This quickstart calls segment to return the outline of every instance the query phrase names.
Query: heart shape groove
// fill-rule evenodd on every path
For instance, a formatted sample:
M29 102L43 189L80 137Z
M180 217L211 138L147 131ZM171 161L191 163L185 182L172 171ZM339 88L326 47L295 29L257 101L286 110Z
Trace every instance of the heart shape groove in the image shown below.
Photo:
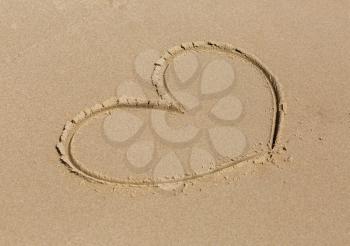
M133 186L151 186L177 183L211 174L241 162L269 153L280 143L281 126L284 115L284 105L281 88L276 79L258 59L226 43L200 41L186 43L169 49L153 66L153 71L150 80L160 100L148 100L134 83L128 83L135 97L114 97L81 112L65 124L57 146L61 161L74 173L88 180L108 184L125 184ZM101 119L105 138L108 145L96 154L92 153L98 148L98 141L86 141L94 147L89 152L91 156L83 157L79 156L75 143L92 132L85 129L88 125L93 125L92 120ZM99 167L87 163L90 159L105 157L105 150L111 150L114 162L126 164L129 175L130 171L134 176L119 175L118 170L107 172L98 171ZM236 79L242 82L232 90L233 83ZM260 121L265 133L259 133ZM239 71L234 71L233 66L240 67ZM235 126L241 122L242 129ZM204 69L201 73L198 68L202 66ZM97 159L96 162L105 162ZM140 120L144 116L144 122Z

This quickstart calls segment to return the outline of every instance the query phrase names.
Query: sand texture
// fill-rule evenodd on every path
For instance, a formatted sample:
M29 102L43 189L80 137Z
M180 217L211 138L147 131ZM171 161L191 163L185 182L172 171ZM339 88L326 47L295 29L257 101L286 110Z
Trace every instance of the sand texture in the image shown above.
M228 44L209 41L197 41L170 48L165 55L155 62L150 76L146 76L159 97L159 100L146 100L142 88L129 80L118 89L121 97L114 97L81 112L65 125L57 147L62 162L69 167L70 171L88 180L105 184L145 185L152 186L162 183L176 183L209 175L247 160L256 159L261 155L272 154L279 141L285 112L281 88L271 73L266 70L257 60ZM85 125L97 120L101 114L103 122L93 129ZM233 88L233 82L241 83L243 88L240 92L238 86ZM138 132L144 130L143 125L151 130L144 134ZM128 97L127 94L138 91L136 97ZM247 80L237 81L236 76L240 78L251 77ZM193 77L198 68L200 77ZM87 128L84 133L80 133L82 127ZM135 65L138 65L140 58L136 58ZM252 99L253 94L259 94L257 98ZM233 90L238 96L231 95ZM173 76L169 74L173 67ZM85 143L84 147L75 147ZM103 156L102 160L94 158ZM232 64L232 60L240 60ZM104 169L109 169L108 175ZM245 98L244 108L242 102Z
M350 1L242 1L197 1L75 0L33 1L5 0L0 2L0 131L1 135L0 172L0 245L350 245L350 58Z

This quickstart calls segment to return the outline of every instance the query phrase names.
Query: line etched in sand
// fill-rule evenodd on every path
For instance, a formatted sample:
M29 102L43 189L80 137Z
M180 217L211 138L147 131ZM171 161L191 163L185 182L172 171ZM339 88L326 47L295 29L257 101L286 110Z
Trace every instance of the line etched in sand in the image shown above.
M102 103L82 111L65 124L62 134L56 147L60 155L61 161L74 173L91 181L102 183L136 185L146 185L151 186L163 184L176 183L208 175L217 172L235 164L272 152L276 145L280 142L281 128L285 108L281 89L277 81L274 77L257 58L247 54L227 43L199 41L186 43L169 49L154 65L151 81L160 99L156 100L148 100L143 97L135 98L124 96L111 98ZM131 108L157 109L157 113L152 113L152 121L161 122L165 119L162 112L172 111L177 114L186 114L187 110L198 107L198 103L195 98L188 97L185 92L178 92L172 91L167 83L165 75L170 64L174 64L174 70L179 71L188 64L192 64L191 72L178 73L178 78L181 84L191 83L192 75L198 65L198 61L195 56L180 57L184 54L191 52L209 52L224 55L228 57L237 56L256 67L266 77L273 100L273 116L267 149L260 152L243 153L246 145L246 140L244 135L233 127L211 128L208 133L213 140L212 144L225 162L220 165L215 165L216 160L211 154L195 146L191 156L191 164L199 171L194 174L185 174L184 170L180 172L181 176L171 175L171 171L167 170L166 166L161 169L155 169L156 177L143 178L143 180L130 178L126 179L109 176L90 169L76 158L72 150L72 143L79 129L89 121L109 114L113 111ZM233 70L221 61L217 60L208 64L201 86L201 91L203 95L217 92L229 88L235 75ZM236 120L241 115L243 107L238 99L230 95L221 99L217 106L212 109L211 114L225 121ZM154 155L134 156L141 148L154 152L155 145L149 143L143 148L142 144L133 144L126 154L132 165L138 167L149 164ZM155 132L164 139L170 138L169 141L175 143L178 132L166 127L166 123L164 122L154 128ZM118 142L129 137L122 126L118 132L112 132L108 135ZM195 127L189 125L180 138L184 138L184 142L198 134ZM134 124L128 124L125 120L125 126L129 128L133 125L135 132L140 126L134 117ZM166 157L171 158L175 164L179 162L175 154L169 153ZM214 87L210 80L219 79L221 88ZM212 72L224 67L223 73L219 76L212 73ZM239 140L239 144L226 136L227 132ZM220 105L233 105L222 111ZM145 78L147 71L140 70ZM166 177L162 177L162 171L167 173ZM107 128L114 129L108 126L112 122L107 122ZM163 163L168 159L164 158L159 163ZM219 142L223 140L224 146Z

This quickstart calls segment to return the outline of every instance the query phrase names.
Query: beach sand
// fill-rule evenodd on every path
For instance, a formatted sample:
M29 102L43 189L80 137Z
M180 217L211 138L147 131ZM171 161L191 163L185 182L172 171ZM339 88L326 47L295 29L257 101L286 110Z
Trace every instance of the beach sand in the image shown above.
M346 1L228 1L174 1L98 0L8 1L0 2L0 134L0 212L0 245L348 245L350 241L350 160L349 156L350 108L350 3ZM114 117L119 109L106 109L102 118L84 115L89 121L85 124L79 117L75 119L80 129L70 128L75 136L71 144L61 140L64 126L80 112L106 100L126 96L148 99L159 106L160 95L182 98L176 91L180 88L192 93L205 93L217 89L210 81L219 79L222 73L222 86L235 80L225 102L234 106L227 111L216 110L213 117L215 125L198 116L195 127L209 129L219 123L232 128L225 117L231 112L237 131L230 130L240 141L234 149L226 148L231 139L214 132L219 140L209 145L210 136L194 142L198 151L196 166L190 166L184 159L192 150L192 141L178 156L184 168L174 167L170 173L166 163L174 163L174 155L165 155L177 146L177 139L189 137L197 129L191 128L171 139L164 127L150 127L154 114L148 115L149 108L127 108L119 112L132 113L143 121L142 126L126 119L126 126L145 129L124 145L116 145L122 135L116 134ZM239 49L231 60L216 49L209 54L196 51L196 58L190 55L177 65L169 62L169 68L153 82L165 78L169 83L164 89L168 94L155 90L151 78L156 60L163 55L169 56L168 49L203 40L214 40ZM150 164L138 166L147 155L138 155L140 148L127 149L129 142L141 140L142 152L147 141L157 135L175 144L171 147L155 139L157 153L166 157L158 169ZM169 114L165 120L177 127L185 122L195 122L185 114ZM241 58L241 51L257 59L273 78L265 75L254 65ZM280 85L284 103L279 104L271 91L271 79ZM77 158L88 170L68 170L77 167L69 158ZM237 156L236 163L218 157L227 153ZM202 108L211 109L217 101L210 97ZM124 167L123 151L128 151L130 166ZM165 117L163 108L155 117L158 124ZM206 153L212 148L219 154L211 159ZM280 128L277 141L272 140L277 124ZM60 142L62 150L71 154L59 154L55 146ZM204 165L207 159L217 162L215 167ZM275 123L278 112L282 113L283 121ZM219 66L220 73L209 72ZM189 81L193 87L181 87ZM235 68L234 75L230 71L231 65ZM168 101L161 102L168 108ZM194 101L185 101L191 106ZM251 153L260 154L253 158Z

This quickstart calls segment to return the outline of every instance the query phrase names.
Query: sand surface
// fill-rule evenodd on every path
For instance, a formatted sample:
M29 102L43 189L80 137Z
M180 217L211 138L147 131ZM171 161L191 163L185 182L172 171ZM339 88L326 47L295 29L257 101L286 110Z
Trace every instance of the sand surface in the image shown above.
M350 154L349 150L350 114L350 5L348 1L219 1L170 1L98 0L0 1L0 123L1 142L0 164L0 245L350 245ZM190 109L196 108L196 100L183 94L188 92L199 97L204 109L210 109L213 114L209 121L204 113L166 114L163 109L151 117L142 108L113 109L94 116L76 132L70 148L74 156L98 177L113 177L113 182L94 183L82 175L74 175L62 162L56 148L66 122L72 120L78 113L110 98L119 98L125 95L158 103L160 99L150 77L156 60L170 48L199 40L213 40L229 44L257 58L276 79L281 86L284 95L282 131L277 146L271 151L271 134L277 109L266 78L252 65L235 58L229 59L218 53L192 52L171 63L162 78L168 83L169 95ZM239 147L229 148L232 139L220 130L207 133L204 138L179 149L176 141L196 135L196 129L210 129L220 123L241 140ZM130 138L122 128L116 129L116 114L121 112L128 126L136 134ZM157 122L166 123L179 131L173 132L164 125L150 128L154 116ZM155 146L160 158L146 155ZM235 165L226 165L228 159L220 159L220 155L236 160ZM217 90L219 99L203 95ZM256 158L244 158L251 152L263 154ZM168 163L182 163L169 172ZM176 148L178 160L168 151ZM134 185L145 180L152 184ZM233 105L223 109L214 105ZM172 142L173 147L164 144L165 140ZM121 137L128 141L119 146ZM159 180L168 180L172 181L159 184Z

